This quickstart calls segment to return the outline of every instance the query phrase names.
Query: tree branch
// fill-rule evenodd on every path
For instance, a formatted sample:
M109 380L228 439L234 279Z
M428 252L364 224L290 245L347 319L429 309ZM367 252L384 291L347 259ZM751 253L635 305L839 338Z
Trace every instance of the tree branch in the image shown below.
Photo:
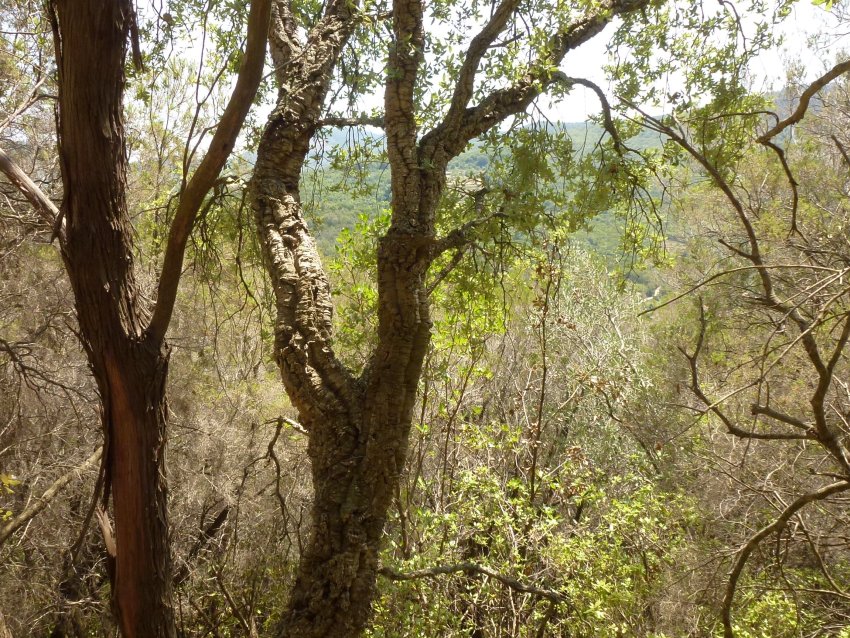
M518 0L502 0L492 13L488 22L472 40L468 48L456 82L450 106L444 120L447 123L459 123L469 102L473 95L475 79L482 59L492 44L505 28L510 18L520 4Z
M812 97L828 84L850 70L850 60L848 60L837 64L825 74L816 80L805 89L801 95L798 105L794 112L787 118L779 122L757 139L760 143L765 144L775 137L787 128L801 121L805 115Z
M477 228L492 221L506 219L507 215L502 211L498 211L484 217L471 220L459 227L451 231L443 237L434 241L433 254L435 257L448 250L461 248L469 244L472 239L472 235Z
M811 430L811 427L800 420L796 418L776 410L768 406L764 406L757 404L753 404L751 407L751 414L756 415L763 415L773 419L800 429L807 431Z
M4 151L0 148L0 170L9 180L14 187L21 192L32 205L45 222L52 227L60 217L59 210L52 201L32 180Z
M622 148L624 145L615 126L612 114L612 109L605 93L597 84L587 79L567 76L559 72L554 75L553 79L560 80L571 85L578 85L586 87L595 93L600 103L602 109L603 123L604 130L610 135L617 147Z
M172 316L187 242L204 199L216 180L233 149L238 135L251 106L262 78L271 6L271 0L252 0L248 22L245 52L232 95L211 141L208 151L181 194L176 214L171 226L158 288L156 305L146 335L153 343L158 344L163 340Z
M99 448L80 465L74 468L57 479L45 492L26 508L7 522L0 530L0 546L17 530L31 520L50 504L53 499L60 493L76 478L100 459L103 448Z
M742 572L750 556L762 540L774 532L782 529L791 518L802 508L812 502L823 500L833 495L850 489L850 482L845 480L827 485L815 491L799 497L787 507L783 511L775 521L763 528L749 539L739 551L729 575L722 605L722 620L724 628L724 638L734 638L734 632L731 617L731 610L738 582Z
M37 76L34 84L28 95L0 124L0 133L7 128L14 120L28 109L39 100L48 97L44 94L38 93L45 80L41 67L36 67Z
M706 321L704 307L700 302L700 331L693 354L688 354L683 348L679 349L688 361L691 375L690 388L694 395L707 406L703 413L710 411L718 417L725 426L729 433L740 438L768 440L800 440L817 438L811 428L806 428L806 434L776 433L764 433L745 430L737 426L719 406L720 401L712 402L704 392L699 381L698 362L704 343L706 328Z
M461 118L456 122L446 119L421 140L420 148L427 149L426 156L430 157L441 146L448 147L450 155L460 151L469 141L482 134L511 115L524 111L531 102L556 82L566 77L556 69L568 52L584 44L603 30L616 16L635 11L649 5L648 0L610 0L594 12L580 18L553 36L524 78L512 86L493 91L476 106L466 109ZM586 87L590 85L589 81L584 81Z
M546 599L554 603L564 603L569 601L568 597L561 592L553 589L537 587L523 583L515 579L497 572L485 566L472 563L459 563L455 564L440 566L402 573L385 566L378 570L379 574L391 580L400 581L406 581L436 577L442 575L457 573L486 576L498 581L513 590L538 596Z
M417 232L422 186L420 178L421 167L419 150L416 143L418 128L416 114L415 87L420 66L424 57L423 5L421 0L396 0L393 4L393 42L390 49L384 99L387 142L387 155L391 169L392 197L391 205L393 217L391 226L405 233Z
M438 272L428 284L425 291L426 297L430 297L439 285L457 266L462 260L468 246L468 244L459 247L448 263Z
M850 155L847 151L843 145L835 135L832 135L831 138L835 144L839 151L846 165L850 168Z
M820 441L832 455L846 473L850 474L850 460L847 456L845 449L837 436L827 421L824 405L825 399L833 380L835 368L844 352L850 337L850 313L845 318L841 333L828 363L822 368L818 368L819 380L810 402L815 419L815 427Z
M231 507L226 505L213 519L209 524L200 528L199 534L187 555L186 559L174 578L174 585L179 586L187 580L190 574L190 564L195 560L202 550L206 548L222 528L228 517Z
M799 233L797 226L797 217L799 202L799 185L792 172L784 150L772 141L768 140L760 140L761 143L775 152L784 171L792 193L791 226L790 233Z
M779 264L775 265L745 266L729 269L712 275L692 286L688 289L657 305L640 312L637 316L641 316L658 310L674 303L689 295L699 289L706 286L716 280L727 275L733 274L738 272L761 268L768 269L783 269L796 268L827 271L833 273L838 272L835 269L807 264ZM724 242L720 242L731 250L735 251Z
M354 117L330 116L320 120L317 124L318 128L327 127L335 127L339 128L354 127L364 127L368 126L383 129L385 125L384 116L366 116Z
M251 205L254 210L266 266L271 277L276 301L275 356L286 388L303 422L308 426L320 421L327 421L330 413L344 412L355 390L351 373L336 356L333 347L333 302L327 277L317 248L304 217L299 190L299 179L312 136L323 112L335 65L361 19L357 3L349 0L330 0L322 5L323 14L300 44L294 41L298 35L293 17L285 1L276 2L276 19L271 46L280 87L276 108L271 114L258 149L250 190Z
M645 124L649 129L665 135L681 147L702 166L732 206L745 232L750 250L749 254L732 248L735 253L751 262L756 268L764 294L763 299L765 305L772 309L785 314L797 325L804 348L812 364L821 376L827 367L823 362L817 342L811 332L811 324L799 311L796 307L789 307L777 297L772 276L765 266L758 236L741 200L736 194L731 185L723 176L714 164L688 140L683 132L678 132L660 120L651 116L631 102L624 100L625 104L643 116Z
M286 72L288 64L291 60L301 57L303 53L303 44L300 40L298 32L299 26L292 13L291 2L287 0L273 2L271 21L269 32L269 46L278 87L286 86L289 80Z
M247 620L241 609L232 596L224 581L221 570L216 570L215 579L233 614L242 626L246 635L250 638L257 638L258 634L253 619Z

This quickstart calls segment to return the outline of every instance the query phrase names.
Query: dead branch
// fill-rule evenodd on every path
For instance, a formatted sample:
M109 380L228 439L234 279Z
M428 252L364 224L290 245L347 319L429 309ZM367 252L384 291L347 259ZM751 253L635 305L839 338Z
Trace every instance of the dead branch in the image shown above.
M460 563L417 570L410 572L399 572L385 566L380 568L378 573L391 580L404 581L432 578L443 575L459 573L489 577L518 592L535 595L557 604L568 602L568 597L558 590L537 587L523 583L511 577L499 573L485 566L472 563Z
M81 464L59 477L45 492L26 508L7 522L0 530L0 546L16 531L35 517L52 502L54 498L85 471L100 459L103 448L99 448Z
M785 508L781 514L771 523L752 536L739 551L734 562L728 579L722 607L722 618L724 629L724 638L734 638L734 633L731 617L731 612L737 585L743 570L750 556L762 540L774 532L781 530L792 517L801 509L810 503L823 500L833 495L850 489L850 482L843 480L825 486L815 491L802 495Z

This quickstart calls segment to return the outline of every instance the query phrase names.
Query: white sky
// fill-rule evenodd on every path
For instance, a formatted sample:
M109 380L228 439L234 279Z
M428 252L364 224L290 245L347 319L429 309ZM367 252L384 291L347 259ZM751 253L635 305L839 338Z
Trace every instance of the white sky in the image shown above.
M801 0L793 6L791 15L783 21L779 30L784 41L780 48L758 58L751 67L753 78L753 89L761 91L780 90L784 84L787 76L788 63L801 60L806 70L806 80L814 79L836 63L835 56L850 46L850 37L841 33L835 15L815 5L809 0ZM561 67L569 75L580 76L595 82L605 89L610 89L602 67L609 62L605 47L614 27L610 25L604 32L579 49L568 55ZM599 113L599 103L593 91L577 85L568 96L557 103L546 101L540 102L543 109L551 119L567 122L579 122ZM809 41L813 34L825 38L828 46L820 47L813 51Z
M835 14L815 5L809 0L803 0L793 6L791 15L782 23L780 30L784 41L780 49L761 56L755 63L753 69L755 84L754 89L779 90L786 80L788 64L797 61L802 62L806 71L806 80L811 80L821 75L836 63L836 57L845 52L850 40L843 31ZM810 40L815 36L825 41L814 47Z
M837 18L831 13L813 4L812 0L800 0L792 7L792 14L782 22L779 29L784 41L779 49L764 55L752 65L753 89L767 91L780 89L784 84L789 63L799 61L803 63L807 75L806 80L810 80L822 74L825 69L833 65L837 54L848 47L848 36L840 33ZM608 92L610 88L605 77L604 68L609 62L606 45L615 27L610 24L605 31L577 50L570 52L561 66L562 70L569 75L586 78L597 83ZM556 102L543 97L538 104L545 114L553 121L580 122L599 112L599 103L593 91L577 85L569 95ZM379 94L364 100L363 110L381 106L383 96ZM258 122L264 122L273 105L261 105L255 114ZM827 46L813 50L810 40L814 34L826 40ZM200 56L197 47L190 46L180 54L196 59ZM148 0L139 4L150 9L163 0Z

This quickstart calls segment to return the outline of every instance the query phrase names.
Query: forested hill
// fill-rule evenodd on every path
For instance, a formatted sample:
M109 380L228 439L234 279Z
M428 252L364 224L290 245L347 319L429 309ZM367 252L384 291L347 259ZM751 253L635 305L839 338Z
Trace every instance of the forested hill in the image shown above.
M314 226L321 251L327 256L334 255L337 238L344 228L353 229L362 217L371 218L389 205L390 195L389 173L385 164L377 163L370 164L357 171L334 168L326 153L321 152L335 146L344 147L350 142L349 132L336 130L330 133L315 155L322 158L304 173L303 193L306 209ZM611 214L603 213L588 223L588 230L580 230L573 235L575 243L601 256L612 267L625 264L628 270L630 257L622 253L623 224ZM590 121L557 124L572 141L577 155L590 152L603 135L602 127ZM486 170L489 163L488 155L480 145L473 145L451 162L449 168L450 178L478 174ZM628 275L642 293L652 294L658 282L651 272L633 270ZM628 141L629 146L637 150L661 146L658 135L645 130ZM359 141L369 146L382 144L382 137L376 132ZM678 242L674 229L668 228L668 244L675 246Z
M0 638L850 638L850 61L842 45L850 29L848 3L650 0L298 2L139 2L123 0L0 0L0 582ZM613 120L552 124L535 105L557 105L581 85L606 101ZM779 75L781 93L758 92ZM371 118L327 117L342 108Z
M320 248L325 255L333 254L336 239L343 228L353 228L362 214L371 217L390 204L390 178L386 164L376 162L363 166L362 170L344 170L330 166L329 153L322 153L334 147L344 147L351 142L348 131L334 130L316 150L316 156L322 159L304 172L303 193L308 212L312 215ZM580 239L601 254L613 256L619 243L614 220L604 216L593 223L593 231L579 233ZM601 137L603 128L592 122L570 122L559 125L572 141L577 154L589 152ZM487 169L489 158L480 145L473 145L449 163L449 171L456 176L483 172ZM631 147L641 149L659 146L659 136L649 131L644 131L628 142ZM383 135L366 133L365 141L366 145L381 144Z

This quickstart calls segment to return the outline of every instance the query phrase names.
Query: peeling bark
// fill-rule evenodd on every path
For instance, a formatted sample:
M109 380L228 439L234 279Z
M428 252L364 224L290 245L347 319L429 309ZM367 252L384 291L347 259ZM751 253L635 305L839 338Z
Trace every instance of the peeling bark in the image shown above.
M132 12L131 3L94 0L55 1L59 95L59 121L60 159L65 193L62 208L66 223L61 249L74 292L80 330L103 404L102 416L107 440L106 463L107 489L112 489L118 551L112 597L123 636L172 637L176 635L171 599L171 563L169 551L164 464L166 413L165 382L169 352L162 345L145 342L143 332L148 313L134 275L131 240L132 234L126 200L127 151L125 145L123 108L124 66ZM98 68L97 82L82 79Z
M164 339L173 311L185 245L202 202L226 162L261 80L271 0L255 0L250 7L245 55L234 89L207 153L181 193L176 219L172 225L153 316L134 277L132 231L126 198L128 154L125 141L123 99L128 38L138 47L133 3L128 0L52 0L48 6L53 26L58 72L58 136L64 195L60 214L65 226L57 226L63 258L73 290L81 338L100 392L105 440L103 506L112 496L115 525L115 567L112 582L113 606L124 638L174 638L176 634L172 597L173 578L169 539L165 461L167 414L166 385L169 351Z

